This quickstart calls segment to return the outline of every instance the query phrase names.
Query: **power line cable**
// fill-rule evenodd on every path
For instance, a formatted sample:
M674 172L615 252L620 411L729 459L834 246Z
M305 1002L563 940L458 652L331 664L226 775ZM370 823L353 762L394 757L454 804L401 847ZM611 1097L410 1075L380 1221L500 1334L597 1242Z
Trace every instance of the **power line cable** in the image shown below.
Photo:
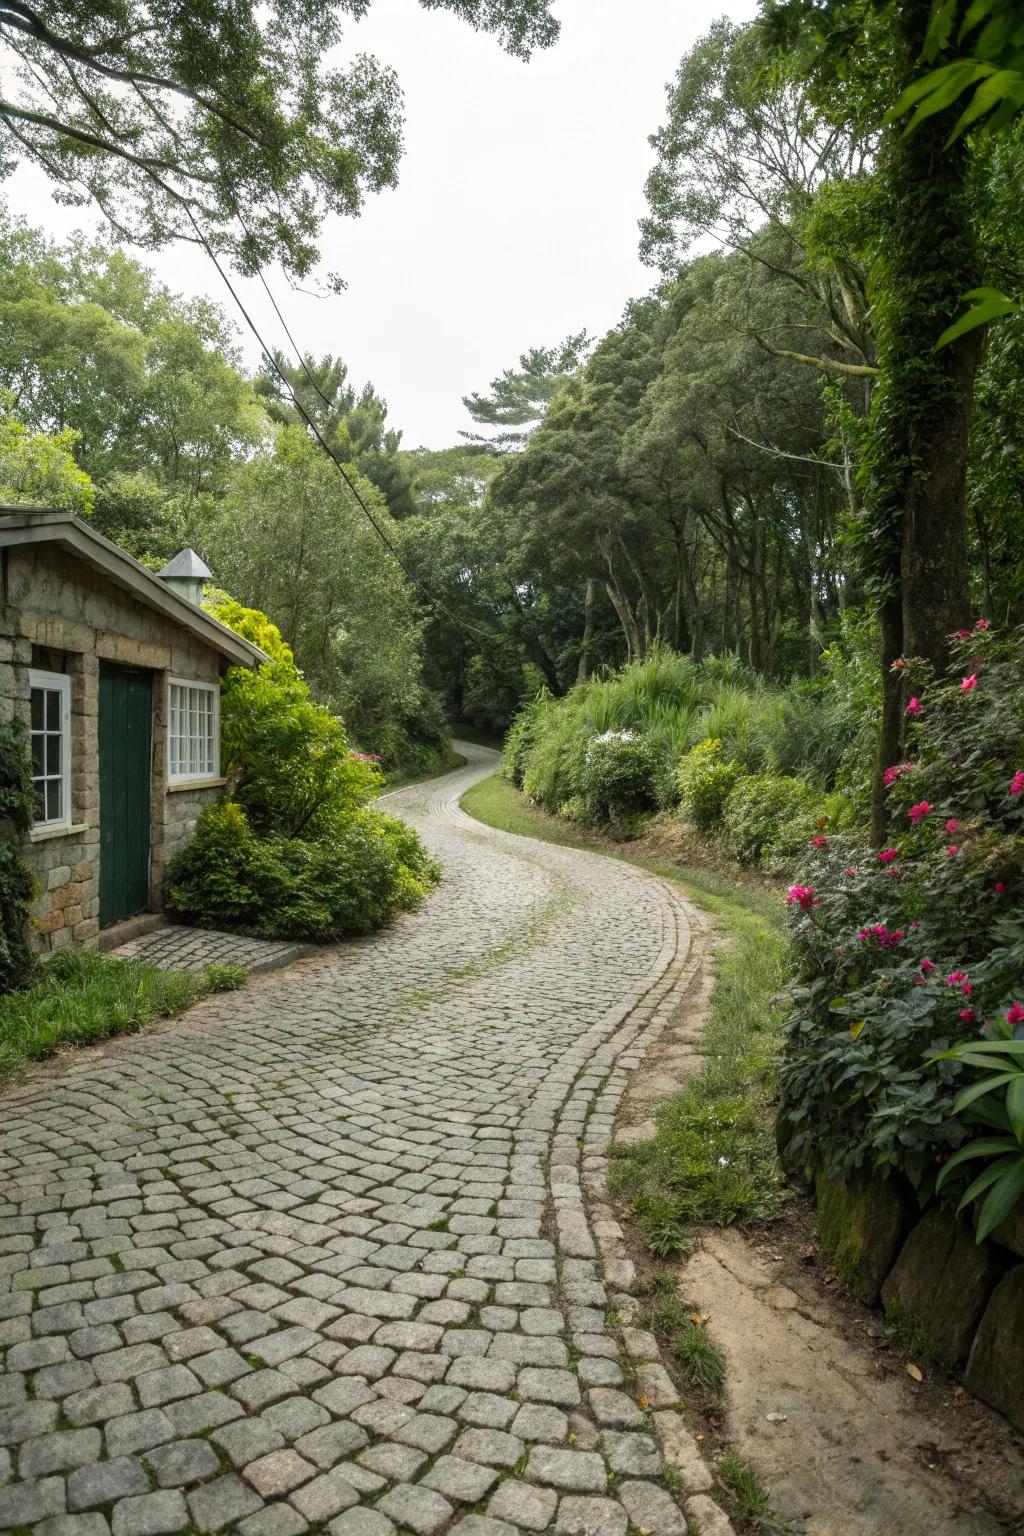
M185 204L185 211L194 230L198 241L213 264L239 312L286 391L291 401L331 463L339 473L358 506L403 573L423 594L430 605L468 633L486 639L502 638L497 631L481 629L447 607L409 567L373 513L343 464L333 453L315 421L300 400L267 344L189 207ZM305 373L325 404L330 407L331 403L320 389L290 331L260 268L258 274L263 286Z

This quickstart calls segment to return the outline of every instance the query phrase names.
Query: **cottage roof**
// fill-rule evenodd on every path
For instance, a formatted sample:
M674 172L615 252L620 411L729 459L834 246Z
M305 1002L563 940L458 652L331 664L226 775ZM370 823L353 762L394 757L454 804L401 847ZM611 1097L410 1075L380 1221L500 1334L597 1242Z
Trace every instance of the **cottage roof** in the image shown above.
M163 580L70 511L0 505L0 549L33 544L53 544L79 558L140 601L191 632L233 663L253 667L267 659L262 651L173 590ZM166 574L210 575L194 551L186 550L171 563L172 567L185 555L191 555L200 568L195 573L166 569Z
M209 580L213 574L193 548L186 547L173 557L161 570L158 574L161 579L165 581L169 578L183 578Z

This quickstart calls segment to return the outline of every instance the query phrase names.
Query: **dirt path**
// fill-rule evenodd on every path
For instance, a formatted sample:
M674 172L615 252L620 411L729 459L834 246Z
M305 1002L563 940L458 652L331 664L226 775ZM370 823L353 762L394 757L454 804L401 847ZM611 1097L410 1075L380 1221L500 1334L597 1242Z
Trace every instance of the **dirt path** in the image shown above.
M710 1230L701 1235L694 1255L679 1267L678 1294L709 1320L709 1335L726 1360L726 1388L720 1428L691 1413L690 1426L710 1446L719 1441L736 1449L768 1489L772 1510L800 1536L997 1536L1024 1531L1024 1445L1003 1419L941 1377L918 1387L905 1371L903 1358L887 1348L879 1316L846 1296L815 1249L813 1215L804 1207L793 1220L758 1237L732 1230ZM657 1106L700 1066L700 1010L709 995L709 937L705 929L695 939L695 988L631 1081L617 1125L617 1139L631 1143L652 1134ZM645 1264L638 1244L634 1249L639 1266Z

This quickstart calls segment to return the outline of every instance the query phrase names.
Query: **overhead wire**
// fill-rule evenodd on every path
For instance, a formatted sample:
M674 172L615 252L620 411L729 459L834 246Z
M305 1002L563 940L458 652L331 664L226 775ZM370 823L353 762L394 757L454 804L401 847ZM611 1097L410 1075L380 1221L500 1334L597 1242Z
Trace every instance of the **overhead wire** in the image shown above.
M260 347L267 362L279 379L292 403L319 445L339 474L365 517L404 574L433 608L469 634L486 639L500 638L497 631L481 628L453 611L433 593L416 573L412 571L376 517L342 462L335 456L314 418L303 404L260 331L189 207L185 203L185 210L199 243L214 266L245 323ZM331 403L320 388L295 340L269 287L262 269L258 269L258 276L302 368L313 387L330 409Z

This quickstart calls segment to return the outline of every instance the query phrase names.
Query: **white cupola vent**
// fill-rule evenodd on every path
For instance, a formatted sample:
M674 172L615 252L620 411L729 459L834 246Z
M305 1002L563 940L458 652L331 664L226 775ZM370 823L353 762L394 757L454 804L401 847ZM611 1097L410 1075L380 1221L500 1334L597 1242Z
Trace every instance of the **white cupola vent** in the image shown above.
M212 573L204 562L191 547L186 547L173 557L158 574L161 579L181 597L197 606L201 605L205 583L212 578Z

